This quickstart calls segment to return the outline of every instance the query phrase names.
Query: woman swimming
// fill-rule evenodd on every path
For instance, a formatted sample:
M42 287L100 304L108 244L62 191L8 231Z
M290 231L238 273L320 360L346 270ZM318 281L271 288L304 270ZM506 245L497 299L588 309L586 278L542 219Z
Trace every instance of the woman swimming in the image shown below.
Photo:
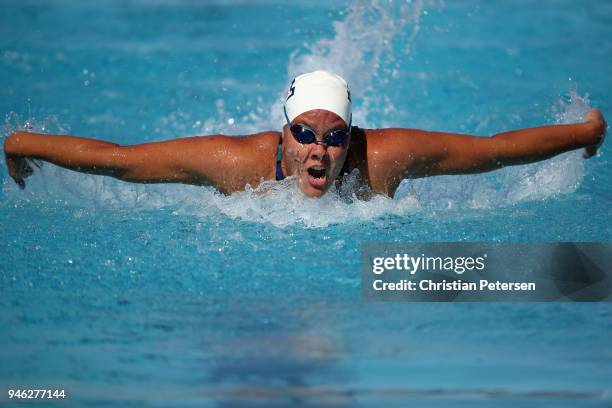
M524 164L546 159L570 150L585 148L584 158L595 155L605 136L607 125L600 111L596 109L591 110L583 123L547 126L511 131L485 137L402 128L364 129L352 125L352 101L347 83L340 77L326 71L315 71L296 77L291 83L284 107L287 123L281 131L267 131L252 135L238 137L217 135L181 138L165 141L123 146L109 142L74 136L38 134L18 130L6 138L4 148L9 174L20 187L25 188L24 179L34 172L27 160L31 158L47 161L66 168L86 173L105 175L132 182L145 183L172 182L213 186L227 194L245 189L247 185L255 187L264 181L294 176L300 189L308 196L321 197L343 173L358 169L361 183L376 193L393 196L402 179L442 175L486 172L510 165Z

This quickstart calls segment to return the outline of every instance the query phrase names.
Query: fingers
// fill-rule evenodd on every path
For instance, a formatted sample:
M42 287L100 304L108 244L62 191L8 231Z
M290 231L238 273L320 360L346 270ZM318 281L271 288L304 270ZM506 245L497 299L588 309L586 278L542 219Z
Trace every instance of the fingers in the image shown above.
M606 134L607 129L607 125L605 120L601 112L597 109L592 109L586 114L585 122L590 124L593 129L593 133L596 137L596 140L594 144L585 148L583 154L583 158L589 158L597 155L598 149L602 144Z
M589 146L585 148L583 152L583 158L587 159L596 155L597 154L598 146Z
M32 175L33 171L25 159L5 156L9 175L21 189L25 189L25 183L24 179Z
M14 180L17 175L16 163L15 159L6 155L5 158L6 163L9 175L10 176L11 176Z
M22 190L25 189L25 181L20 177L15 174L11 174L11 176L14 181Z
M27 160L23 159L21 161L21 167L19 173L21 177L26 178L32 175L33 171L32 167L28 164Z
M14 178L15 183L18 185L21 190L25 189L25 181L22 179Z

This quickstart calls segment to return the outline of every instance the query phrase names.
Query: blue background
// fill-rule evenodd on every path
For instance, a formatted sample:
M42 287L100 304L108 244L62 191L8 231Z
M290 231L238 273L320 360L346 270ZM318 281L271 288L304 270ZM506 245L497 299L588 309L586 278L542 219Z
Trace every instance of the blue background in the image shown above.
M599 156L585 162L576 151L543 163L510 168L482 175L443 177L406 181L394 199L378 197L368 202L353 201L333 192L319 200L304 199L291 185L274 186L261 197L247 191L226 198L210 189L176 185L132 185L108 178L77 174L44 163L21 192L9 178L2 158L0 174L0 388L49 386L67 389L72 405L236 406L249 400L265 405L402 406L407 398L417 405L604 406L610 405L612 310L608 304L439 304L365 303L360 300L359 251L361 242L476 241L492 242L611 241L611 190L610 143L605 143ZM579 121L591 105L611 115L612 4L608 1L384 2L291 2L101 1L3 1L0 19L0 112L5 115L2 137L19 128L92 137L127 144L202 134L246 134L282 126L282 97L292 76L317 68L333 69L348 79L355 102L355 124L365 127L400 126L485 135L522 127Z

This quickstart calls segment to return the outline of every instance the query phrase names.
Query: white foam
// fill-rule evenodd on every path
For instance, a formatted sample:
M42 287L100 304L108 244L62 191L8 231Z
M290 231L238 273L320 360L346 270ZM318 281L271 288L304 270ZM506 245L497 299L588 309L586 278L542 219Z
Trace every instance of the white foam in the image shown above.
M334 187L325 195L318 199L309 198L298 189L293 178L288 178L280 182L264 182L256 189L250 189L225 197L218 194L207 195L206 205L201 206L198 211L204 215L210 214L211 207L229 217L233 219L267 223L280 227L284 227L299 224L309 227L325 227L332 224L368 221L386 214L402 216L417 210L419 205L414 199L409 197L397 200L378 195L367 201L360 200L355 197L354 190L343 188L338 189ZM358 172L345 176L344 185L349 184L358 177Z

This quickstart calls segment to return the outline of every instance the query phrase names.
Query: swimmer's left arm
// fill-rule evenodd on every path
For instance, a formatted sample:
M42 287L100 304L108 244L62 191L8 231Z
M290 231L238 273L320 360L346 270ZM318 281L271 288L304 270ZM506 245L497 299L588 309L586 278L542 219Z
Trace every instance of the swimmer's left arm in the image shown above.
M505 166L525 164L550 158L564 152L585 147L584 158L593 156L603 141L606 130L606 123L600 111L594 108L587 115L585 122L576 124L545 126L506 132L497 134L490 138L456 134L407 130L403 134L399 131L389 134L391 139L395 138L395 146L390 154L395 170L388 173L391 177L412 178L448 174L465 174L491 171Z

